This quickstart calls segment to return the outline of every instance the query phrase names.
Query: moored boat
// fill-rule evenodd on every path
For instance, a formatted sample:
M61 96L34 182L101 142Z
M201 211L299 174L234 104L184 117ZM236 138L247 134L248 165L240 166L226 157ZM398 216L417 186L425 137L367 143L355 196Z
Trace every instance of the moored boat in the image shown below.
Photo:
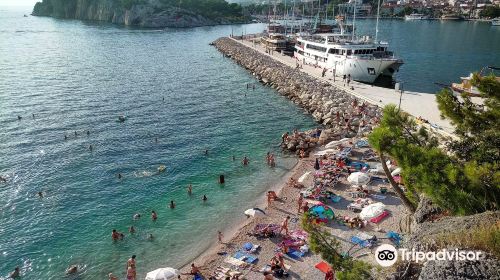
M405 16L405 20L425 20L429 19L429 16L423 14L417 13L413 13L409 15L407 15Z

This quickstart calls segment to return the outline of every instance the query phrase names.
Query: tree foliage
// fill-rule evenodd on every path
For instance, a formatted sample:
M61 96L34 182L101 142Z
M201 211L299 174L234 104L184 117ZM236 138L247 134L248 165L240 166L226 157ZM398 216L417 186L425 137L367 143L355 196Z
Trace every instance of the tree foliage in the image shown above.
M436 203L456 214L470 214L498 208L500 197L499 147L500 131L499 82L493 77L480 77L476 75L473 82L483 92L484 102L484 108L476 105L466 96L459 98L455 97L450 91L444 90L437 95L439 107L444 117L449 118L456 129L457 140L450 141L445 149L439 147L437 139L431 136L425 128L418 126L411 116L398 110L395 105L389 105L385 107L380 126L375 129L369 137L370 144L380 153L385 153L394 158L402 169L402 176L409 195L413 192L426 194Z
M370 266L362 261L354 260L350 257L341 253L341 247L339 241L329 232L325 230L319 225L312 222L306 212L302 218L302 227L309 235L309 245L311 250L315 253L320 255L323 260L330 264L335 271L337 279L361 280L370 278Z
M483 18L493 18L500 17L500 7L496 6L488 6L482 10L479 14L480 17Z

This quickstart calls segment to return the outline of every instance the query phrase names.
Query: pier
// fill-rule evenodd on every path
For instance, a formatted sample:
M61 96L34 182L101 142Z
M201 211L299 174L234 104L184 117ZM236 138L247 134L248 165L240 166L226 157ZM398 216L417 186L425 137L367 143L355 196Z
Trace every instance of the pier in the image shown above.
M410 114L416 118L421 117L429 121L429 124L423 124L430 129L446 137L453 137L453 128L449 121L441 119L435 94L410 91L397 92L396 90L362 83L354 81L350 82L349 87L345 86L340 76L335 76L335 81L331 70L326 73L325 77L322 77L322 68L316 67L312 65L304 64L292 57L284 55L279 52L274 52L268 53L264 47L259 42L260 38L256 36L248 35L244 37L232 37L231 39L264 55L269 57L290 67L295 68L298 62L301 66L300 71L309 75L321 81L326 82L338 89L348 93L357 98L382 108L386 105L391 104L400 104L402 110Z

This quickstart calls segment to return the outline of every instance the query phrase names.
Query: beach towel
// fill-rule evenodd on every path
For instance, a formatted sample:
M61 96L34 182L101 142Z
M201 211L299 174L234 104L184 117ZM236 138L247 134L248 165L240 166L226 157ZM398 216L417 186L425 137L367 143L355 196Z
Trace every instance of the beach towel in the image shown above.
M401 240L401 236L397 233L393 231L390 231L386 233L386 237L388 238L394 243L398 246L400 245Z
M326 273L332 269L330 265L323 261L315 265L315 268L319 269L321 271L326 274Z
M243 261L247 263L252 264L258 261L258 258L256 257L241 251L237 251L233 257L236 259Z
M297 260L302 258L305 254L305 253L299 250L290 249L287 253L288 256L294 259L298 259Z
M247 263L238 259L234 258L230 256L229 256L223 261L231 265L238 267L243 267L247 266Z
M378 223L383 220L383 219L389 215L389 212L386 210L382 212L382 213L375 217L370 219L370 222L374 223Z
M308 233L302 230L298 229L299 230L294 230L289 233L289 236L295 239L307 240L308 234Z

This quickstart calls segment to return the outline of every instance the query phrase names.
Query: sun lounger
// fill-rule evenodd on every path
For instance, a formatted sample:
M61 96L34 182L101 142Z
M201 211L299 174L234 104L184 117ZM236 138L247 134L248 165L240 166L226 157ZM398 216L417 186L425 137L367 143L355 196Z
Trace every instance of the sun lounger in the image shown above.
M374 223L378 223L382 220L389 215L389 212L385 210L386 211L384 211L378 216L370 219L370 222Z
M242 251L237 251L233 257L234 258L243 261L247 263L252 264L258 261L258 258L249 254L246 253Z
M259 248L260 250L260 245L253 244L249 242L244 244L242 249L247 252L251 253L255 253Z
M372 245L371 241L365 240L357 236L352 236L350 241L355 244L358 245L363 248L370 248Z

